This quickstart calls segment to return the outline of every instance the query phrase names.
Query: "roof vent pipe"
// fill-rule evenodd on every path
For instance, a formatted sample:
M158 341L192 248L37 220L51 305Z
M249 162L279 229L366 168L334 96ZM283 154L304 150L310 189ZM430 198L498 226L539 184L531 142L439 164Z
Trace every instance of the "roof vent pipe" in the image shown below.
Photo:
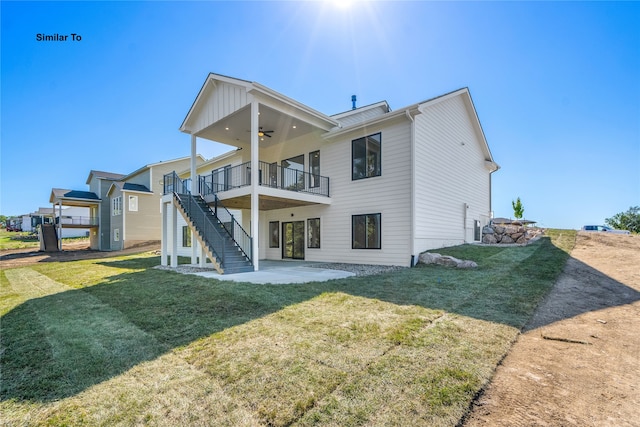
M351 99L352 103L352 109L355 110L356 108L356 95L352 95Z

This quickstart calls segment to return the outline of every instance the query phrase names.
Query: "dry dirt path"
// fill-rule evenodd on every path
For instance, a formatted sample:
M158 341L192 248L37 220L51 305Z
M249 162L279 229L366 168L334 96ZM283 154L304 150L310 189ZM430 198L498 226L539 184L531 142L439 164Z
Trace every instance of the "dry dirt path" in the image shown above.
M470 415L463 425L467 427L492 426L640 426L640 236L620 236L597 233L579 233L575 247L560 279L542 304L496 372L491 384L475 404Z
M159 250L161 246L157 243L153 243L134 247L120 251L106 251L102 252L88 249L88 244L84 243L76 244L71 243L63 245L63 251L55 252L43 252L33 248L6 250L0 251L0 269L23 267L43 262L60 262L111 257L155 250Z

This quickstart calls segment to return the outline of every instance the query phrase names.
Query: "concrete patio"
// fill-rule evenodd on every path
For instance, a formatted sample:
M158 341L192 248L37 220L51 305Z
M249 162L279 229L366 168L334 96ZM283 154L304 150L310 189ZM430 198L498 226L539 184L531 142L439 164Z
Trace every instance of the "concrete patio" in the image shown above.
M327 264L325 263L293 260L289 261L285 260L280 261L262 260L259 263L259 271L222 275L217 272L213 268L209 271L199 271L198 264L194 265L184 264L180 265L176 271L187 274L193 274L202 277L226 281L245 282L257 284L289 284L298 283L319 282L355 276L355 273L333 269L312 267L312 265Z

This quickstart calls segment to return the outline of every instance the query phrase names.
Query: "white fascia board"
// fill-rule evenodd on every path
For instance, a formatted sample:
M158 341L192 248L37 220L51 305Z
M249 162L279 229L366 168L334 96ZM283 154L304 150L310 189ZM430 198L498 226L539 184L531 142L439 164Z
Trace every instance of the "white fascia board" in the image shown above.
M254 94L262 94L279 102L289 106L296 110L298 110L324 123L324 126L317 126L328 129L332 127L338 126L338 122L330 117L316 110L297 101L271 89L258 83L252 83L253 88L247 92Z
M252 84L252 83L248 81L212 73L209 73L195 99L179 129L182 132L190 134L193 132L188 128L187 124L194 111L198 108L200 101L208 91L213 89L217 86L216 81L218 81L244 87L249 90Z
M390 112L367 121L358 123L345 127L332 130L322 135L325 140L330 140L344 135L351 132L365 128L379 125L387 121L403 117L409 120L407 117L407 113L411 114L412 117L420 113L418 109L418 104L414 105Z
M107 191L106 194L107 196L111 196L110 195L114 189L120 189L121 193L122 192L122 188L118 188L118 185L117 187L116 182L113 182Z
M387 113L392 111L387 101L381 101L376 103L350 110L340 113L329 116L337 121L342 118L347 117L353 114L360 113L365 111L383 106L387 109Z
M435 97L425 101L418 103L419 109L423 113L424 109L436 104L444 101L448 99L453 98L460 95L464 93L469 93L468 88L463 88Z
M153 192L149 191L140 191L136 190L122 189L121 193L134 193L144 195L153 195Z
M98 204L103 200L101 199L88 199L76 198L68 197L64 197L62 198L58 198L57 201L62 201L60 202L69 201L76 201L85 203L90 204Z
M191 159L190 156L186 156L179 158L165 161L161 161L154 163L148 164L123 177L120 181L126 181L131 178L145 171L145 170L153 168L155 166L170 164L170 163L182 161ZM203 156L199 154L196 155L204 162L205 160Z

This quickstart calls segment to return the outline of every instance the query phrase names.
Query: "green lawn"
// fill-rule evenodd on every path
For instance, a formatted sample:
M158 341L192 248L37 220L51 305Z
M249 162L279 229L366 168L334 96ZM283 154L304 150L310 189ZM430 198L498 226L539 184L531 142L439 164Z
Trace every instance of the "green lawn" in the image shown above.
M440 267L421 267L388 274L298 285L258 285L224 282L149 268L160 263L157 256L146 254L98 260L40 264L36 266L0 271L0 292L2 375L0 386L0 413L8 425L335 425L405 425L456 426L475 395L484 386L537 305L558 277L576 238L573 231L551 230L546 238L528 246L507 248L464 246L438 251L478 262L478 270L459 270Z

